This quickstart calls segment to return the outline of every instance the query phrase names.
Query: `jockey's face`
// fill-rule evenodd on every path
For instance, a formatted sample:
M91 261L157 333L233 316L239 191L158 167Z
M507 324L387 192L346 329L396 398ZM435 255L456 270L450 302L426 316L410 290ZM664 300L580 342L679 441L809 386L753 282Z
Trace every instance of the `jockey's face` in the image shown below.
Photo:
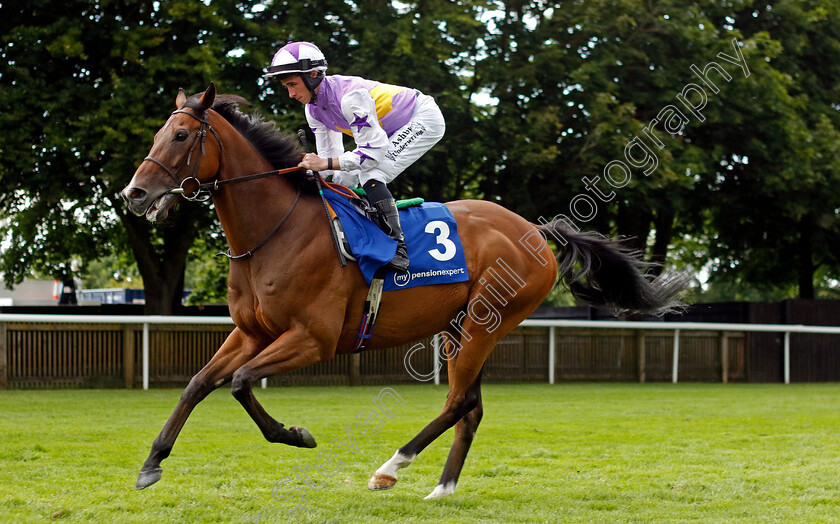
M304 83L300 75L294 75L281 80L282 85L287 88L290 97L305 105L311 102L312 95L308 88Z

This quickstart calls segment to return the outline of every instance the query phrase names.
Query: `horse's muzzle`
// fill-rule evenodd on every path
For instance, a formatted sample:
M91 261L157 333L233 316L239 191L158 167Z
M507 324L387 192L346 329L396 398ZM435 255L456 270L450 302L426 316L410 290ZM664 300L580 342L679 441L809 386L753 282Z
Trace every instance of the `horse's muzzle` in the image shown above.
M143 215L149 207L148 200L148 194L146 190L140 188L128 186L120 193L125 201L129 210L136 215Z
M169 209L175 202L179 195L166 190L161 194L151 194L147 191L138 187L129 186L122 191L121 194L127 204L128 209L134 214L140 216L145 215L148 220L152 222L158 222L164 220L168 214Z

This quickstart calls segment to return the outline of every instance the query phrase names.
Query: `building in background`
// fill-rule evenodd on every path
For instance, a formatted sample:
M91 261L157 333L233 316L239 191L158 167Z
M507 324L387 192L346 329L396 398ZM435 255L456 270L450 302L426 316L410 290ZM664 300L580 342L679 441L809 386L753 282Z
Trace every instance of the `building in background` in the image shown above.
M17 285L10 291L5 284L0 289L0 306L34 306L57 305L62 294L63 288L61 281L57 280L30 280L28 279Z
M101 288L99 289L82 289L80 293L81 302L87 304L145 304L145 294L143 289L129 288ZM184 290L182 301L182 305L191 291L191 290Z
M85 303L108 304L145 304L145 295L143 289L123 288L101 288L99 289L85 289L81 290L81 298Z
M143 289L131 288L116 288L82 289L79 282L63 282L59 280L27 280L9 290L4 284L0 290L0 306L44 306L67 305L82 305L93 306L103 304L145 304L145 294ZM182 300L183 303L192 290L185 290Z

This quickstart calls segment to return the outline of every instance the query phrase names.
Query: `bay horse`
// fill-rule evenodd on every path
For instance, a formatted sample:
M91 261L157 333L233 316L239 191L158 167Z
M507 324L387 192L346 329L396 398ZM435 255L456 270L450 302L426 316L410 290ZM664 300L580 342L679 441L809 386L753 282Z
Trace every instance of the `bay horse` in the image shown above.
M130 211L160 223L181 197L195 198L200 183L212 190L212 199L230 249L229 309L236 326L211 359L191 380L154 443L139 473L136 488L141 490L161 479L161 466L191 412L209 393L226 383L268 441L312 449L317 441L301 426L286 427L266 413L251 389L259 380L352 352L369 287L357 264L340 265L322 200L302 171L277 176L250 176L297 166L303 153L296 136L282 133L258 114L246 115L238 107L248 102L235 95L217 95L213 83L202 93L189 97L180 89L175 101L176 109L156 134L152 148L122 193ZM394 487L398 470L409 465L419 453L454 424L455 437L439 483L426 499L452 494L482 415L481 368L498 341L536 309L561 277L576 296L591 304L634 312L660 313L680 306L676 296L682 286L678 279L649 276L649 265L618 242L596 234L576 232L559 220L539 226L492 202L465 200L446 203L456 221L470 280L384 292L377 322L367 350L398 346L446 331L444 351L447 356L449 391L443 411L376 471L367 486L374 491ZM556 257L545 239L553 236L561 246Z

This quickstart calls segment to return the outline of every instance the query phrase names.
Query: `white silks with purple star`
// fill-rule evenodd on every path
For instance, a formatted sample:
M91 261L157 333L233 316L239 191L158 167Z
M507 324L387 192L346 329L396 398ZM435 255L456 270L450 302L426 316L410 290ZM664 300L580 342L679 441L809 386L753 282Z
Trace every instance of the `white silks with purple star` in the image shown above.
M354 187L371 179L387 183L434 145L443 134L445 124L433 99L413 89L376 82L357 77L331 75L324 78L320 85L316 103L305 106L307 120L315 135L318 155L322 157L338 157L344 181L338 181ZM353 136L356 146L354 150L345 152L341 133ZM405 161L399 163L394 161L401 152ZM322 176L335 175L340 173L322 172ZM418 114L420 107L425 111ZM397 145L401 149L395 153Z

